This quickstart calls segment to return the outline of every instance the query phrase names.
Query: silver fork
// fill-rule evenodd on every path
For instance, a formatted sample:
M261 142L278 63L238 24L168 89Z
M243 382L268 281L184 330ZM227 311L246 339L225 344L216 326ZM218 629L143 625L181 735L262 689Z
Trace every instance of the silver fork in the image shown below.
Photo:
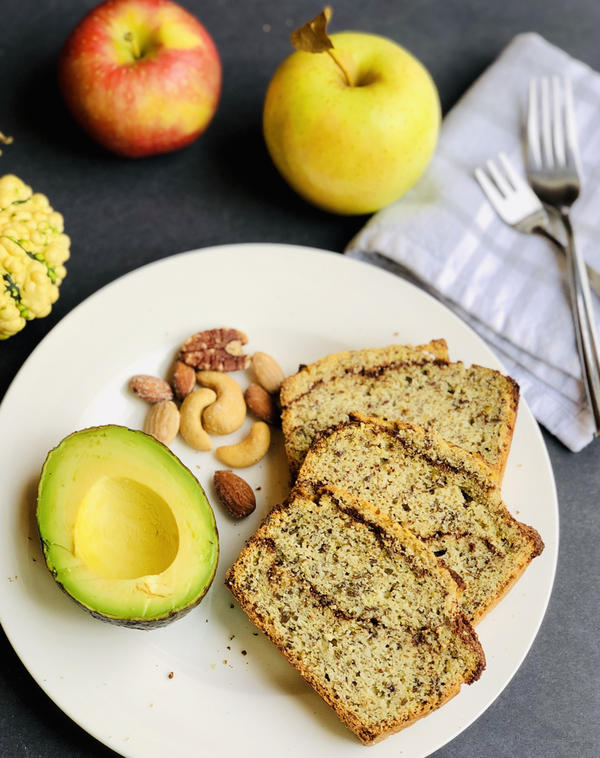
M577 342L582 363L584 379L594 418L596 434L600 434L600 351L596 331L590 290L584 260L576 246L570 216L570 208L580 195L579 160L571 83L565 78L562 96L558 77L552 77L552 94L548 78L542 78L539 85L535 79L530 81L527 133L527 171L530 184L541 201L554 209L561 220L566 234L567 268Z
M493 208L504 222L523 233L533 233L543 236L551 241L562 253L566 254L565 245L549 230L549 219L547 213L540 200L528 184L517 172L505 154L501 152L498 156L499 165L491 159L486 162L487 173L481 166L475 169L475 176ZM585 265L591 286L600 297L600 275L594 268Z

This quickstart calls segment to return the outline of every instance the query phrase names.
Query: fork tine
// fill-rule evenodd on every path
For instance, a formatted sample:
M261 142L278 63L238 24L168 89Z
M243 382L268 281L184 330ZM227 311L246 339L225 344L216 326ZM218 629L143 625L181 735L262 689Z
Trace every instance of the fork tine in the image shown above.
M565 140L563 126L563 114L564 110L561 106L560 85L558 76L552 76L552 90L553 112L552 122L553 132L553 141L554 153L557 164L561 167L565 165Z
M541 153L539 133L538 113L537 83L535 78L531 78L529 84L529 99L527 129L527 143L528 161L530 166L536 168L541 168Z
M497 209L502 206L503 198L495 185L481 168L476 168L474 173L477 180L492 206Z
M549 81L547 77L542 77L540 84L541 86L541 130L543 157L547 166L551 168L554 164L554 158L552 149L550 105L550 92Z
M499 170L496 165L492 160L488 160L486 163L488 170L497 187L502 195L507 196L513 191L506 179Z
M529 188L525 181L521 178L504 152L500 152L498 157L515 190L524 189L522 188Z
M568 77L564 77L564 100L565 122L565 133L566 154L565 156L567 161L572 160L579 171L580 167L580 159L574 111L572 85L571 81Z

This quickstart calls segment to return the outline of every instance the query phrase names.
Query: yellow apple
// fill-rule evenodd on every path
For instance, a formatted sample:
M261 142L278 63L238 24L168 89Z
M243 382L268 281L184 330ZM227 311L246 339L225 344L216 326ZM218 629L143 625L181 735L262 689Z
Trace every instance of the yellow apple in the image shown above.
M326 210L344 214L362 214L376 211L400 197L417 181L427 165L435 148L440 122L440 104L435 84L424 66L404 48L383 37L365 33L343 32L330 35L335 54L346 70L349 82L333 58L325 53L295 52L280 65L269 84L264 105L263 129L267 147L276 166L291 187L310 202Z

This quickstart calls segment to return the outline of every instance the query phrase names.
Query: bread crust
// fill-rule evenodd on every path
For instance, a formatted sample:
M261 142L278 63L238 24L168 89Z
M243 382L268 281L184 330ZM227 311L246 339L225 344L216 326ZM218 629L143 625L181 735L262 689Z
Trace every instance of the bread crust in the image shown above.
M488 461L488 463L495 471L498 481L502 480L506 467L514 433L516 422L520 397L520 388L517 382L511 377L506 374L505 378L508 382L510 389L510 393L504 411L502 434L500 446L501 453L495 465Z
M472 623L475 627L489 612L493 610L506 595L521 577L533 559L539 556L543 552L545 545L539 533L532 527L516 520L509 511L505 508L508 517L514 521L524 533L527 533L530 538L532 549L528 559L524 559L520 563L516 565L514 570L509 576L490 603L476 612L471 620Z
M463 681L456 682L436 704L427 707L407 718L393 722L377 731L370 729L351 711L332 695L331 690L325 687L302 663L299 657L283 644L274 626L254 608L246 603L241 587L236 581L234 565L226 574L226 584L250 620L274 645L278 650L327 704L332 708L338 717L359 739L364 745L372 745L408 727L446 703L460 692ZM482 647L477 639L477 644L484 659L466 683L470 684L478 679L485 667L485 658Z
M408 345L392 345L382 348L369 348L358 350L350 350L328 355L312 363L301 365L297 373L284 379L280 392L280 400L282 407L286 407L307 391L315 381L326 381L349 370L363 370L386 364L404 364L439 360L446 363L449 359L447 345L445 339L434 339L428 343L416 346Z
M418 426L400 421L389 421L353 413L349 421L340 423L316 436L298 476L296 488L302 489L305 479L314 480L313 460L317 460L327 445L330 437L354 426L367 426L376 434L388 435L401 444L408 454L418 456L434 466L452 472L465 474L474 482L497 513L499 520L516 527L529 546L528 552L518 556L504 582L484 606L477 607L473 614L469 614L471 623L476 624L502 599L521 576L531 561L544 550L544 542L539 533L532 527L517 520L510 512L501 498L500 485L494 472L481 455L470 453L444 439L437 433ZM463 578L454 571L456 582L464 585ZM328 481L322 481L320 485L327 485Z
M356 498L337 488L308 483L304 489L297 488L286 503L275 507L246 544L236 562L227 572L225 582L251 620L273 643L287 660L292 664L323 699L332 707L339 717L358 737L364 744L371 744L405 728L437 708L457 694L463 682L471 683L477 680L485 667L485 656L476 634L471 625L457 607L457 588L451 573L439 565L435 558L414 535L370 503ZM276 549L274 542L267 537L268 527L277 528L279 522L285 523L286 511L294 501L304 499L314 500L328 494L339 509L375 529L382 530L418 556L421 561L442 580L447 590L452 614L452 631L472 652L474 663L471 669L464 672L461 678L448 684L441 697L419 708L410 709L398 718L379 723L377 728L360 718L360 714L345 706L336 694L332 685L328 685L305 666L300 656L282 638L275 626L247 597L244 587L244 575L246 564L260 544L261 556L269 550L275 559ZM336 612L325 606L324 613ZM279 571L289 571L284 565ZM297 576L290 581L298 582Z
M488 409L476 404L477 417L484 417L486 424L492 424L490 433L499 435L494 442L493 452L484 460L498 482L502 480L511 446L517 415L519 396L519 385L510 377L505 376L494 370L475 364L467 369L461 362L449 363L446 341L434 340L426 345L416 346L390 346L386 348L351 351L330 355L309 365L301 367L298 373L285 379L280 394L285 451L292 476L297 474L314 434L311 424L303 416L296 403L330 381L334 382L332 391L338 399L343 389L343 377L349 377L356 393L356 376L365 377L365 381L375 381L380 375L421 366L433 365L441 367L440 374L444 379L446 366L450 377L456 370L467 372L470 382L488 383L498 394L493 418L487 419ZM436 419L416 418L417 422L435 428ZM352 406L350 396L342 420L358 408ZM405 412L400 402L400 407L395 409L398 415ZM464 423L464 410L460 412ZM455 409L451 413L460 413Z

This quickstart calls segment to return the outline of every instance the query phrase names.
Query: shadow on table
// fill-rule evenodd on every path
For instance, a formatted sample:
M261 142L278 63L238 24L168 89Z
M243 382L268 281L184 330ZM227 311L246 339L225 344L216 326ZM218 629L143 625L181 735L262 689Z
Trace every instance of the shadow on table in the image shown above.
M212 155L213 160L218 163L225 180L234 178L236 186L251 197L266 203L280 206L297 205L298 199L276 170L267 151L260 123L255 113L249 114L236 114L235 122L236 126L232 129L232 119L225 121L226 115L217 122L213 135L214 149Z
M289 186L276 169L266 148L259 116L255 112L237 114L235 121L241 128L231 129L231 114L223 113L215 125L211 138L213 142L210 159L215 163L214 172L224 184L220 190L229 194L234 193L243 197L244 204L250 214L255 207L261 210L265 207L273 209L272 222L269 228L269 241L275 239L314 246L314 232L311 238L308 231L318 224L324 229L331 228L332 217L336 219L336 241L320 245L328 248L341 251L350 239L364 224L368 216L347 216L333 214L320 209L306 201Z
M17 88L14 109L17 116L20 130L32 132L36 139L61 153L67 153L70 159L84 155L90 158L100 158L104 160L111 155L93 141L79 126L68 111L58 87L56 65L56 61L53 57L35 63Z

